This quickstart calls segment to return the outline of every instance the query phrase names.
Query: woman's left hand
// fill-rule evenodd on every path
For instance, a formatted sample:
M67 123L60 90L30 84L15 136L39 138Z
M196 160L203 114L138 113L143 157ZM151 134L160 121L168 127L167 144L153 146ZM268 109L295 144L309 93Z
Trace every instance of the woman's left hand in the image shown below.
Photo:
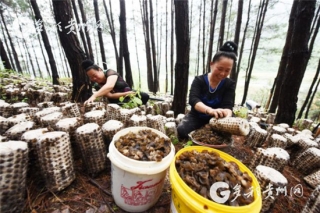
M208 111L208 114L216 118L220 118L227 117L231 116L232 114L231 110L227 109L217 108L219 109L212 109ZM231 111L231 115L230 113Z

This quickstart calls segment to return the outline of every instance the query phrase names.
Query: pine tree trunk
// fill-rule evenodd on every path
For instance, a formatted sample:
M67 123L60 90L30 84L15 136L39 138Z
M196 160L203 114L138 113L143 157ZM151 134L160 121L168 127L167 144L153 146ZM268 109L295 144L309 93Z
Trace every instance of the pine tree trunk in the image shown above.
M244 104L246 100L250 82L252 72L255 60L255 59L259 44L262 30L267 9L269 1L270 0L265 0L261 3L260 12L258 12L259 16L257 19L255 32L252 43L252 47L251 49L252 51L249 57L250 59L248 63L248 67L247 67L245 83L244 88L244 93L241 105L245 105Z
M220 27L218 43L217 48L217 52L221 46L222 46L224 42L224 38L225 24L226 15L228 0L223 0L222 12L221 17Z
M34 66L32 58L30 54L29 49L27 45L27 43L24 37L24 34L22 30L21 24L20 24L18 16L16 10L15 13L18 23L19 27L19 30L22 36L22 38L21 38L23 43L24 49L26 53L26 58L28 58L31 65L32 71L34 75L34 77L37 77L36 71ZM26 62L27 64L27 61Z
M175 3L176 18L175 20L176 26L175 30L176 34L177 48L176 46L177 52L176 56L175 75L175 81L174 98L172 108L175 114L185 113L188 84L189 68L190 41L189 36L189 31L188 8L188 0L182 1L176 0Z
M87 58L88 58L94 61L93 52L91 42L90 36L88 31L85 27L84 29L86 29L85 32L86 39L88 48L88 53ZM78 3L81 14L82 20L83 23L87 23L87 21L83 6L82 1L83 0L78 0Z
M213 6L214 1L211 2L211 10L210 27L210 33L209 38L208 53L206 69L207 72L210 72L210 64L212 57L213 42L214 38L215 27L217 14L218 0L215 1L215 6Z
M0 37L0 57L1 59L4 63L4 68L7 69L12 70L12 68L7 52L5 49L2 41Z
M125 66L126 75L125 77L126 81L131 88L133 87L133 83L131 67L130 60L130 55L128 47L127 35L126 22L126 11L125 0L120 0L120 32L122 36L121 36L123 43L122 42L123 48L123 54Z
M242 21L243 5L243 0L239 0L238 3L238 7L237 18L235 34L234 38L234 42L239 46L240 37L241 25ZM236 63L233 67L232 71L230 75L230 78L237 82L238 77L237 72L237 66ZM238 55L240 54L239 52ZM239 63L238 61L237 63Z
M197 52L196 67L196 75L199 75L200 63L200 51L201 35L201 16L199 15L198 26L199 24L198 40ZM201 14L202 12L202 7L203 1L201 1L200 4L199 10L199 14Z
M117 63L117 68L118 68L117 72L122 76L123 76L123 51L124 53L123 48L123 41L121 32L120 31L119 38L119 57Z
M87 43L85 38L84 29L85 31L84 27L81 27L79 31L80 31L80 35L83 46L87 57L89 56L89 51L87 45ZM76 19L78 26L83 26L81 25L86 23L81 22L78 14L77 7L75 1L76 0L71 0L72 5L73 9Z
M269 113L275 113L277 108L279 99L280 91L284 76L285 76L285 72L288 58L289 58L290 49L291 45L291 39L293 31L294 23L296 18L297 10L299 4L299 0L294 0L291 10L289 19L288 28L286 39L281 58L280 63L278 70L277 76L275 79L275 85L274 89L271 90L270 95L272 97L270 107L271 108L267 107Z
M114 22L112 14L111 0L109 0L110 11L110 15L109 16L109 12L106 5L105 0L103 0L103 3L107 18L108 23L109 25L110 33L112 40L114 48L115 53L116 61L119 61L119 56L117 47L116 42L116 35L115 31ZM118 71L118 66L117 69Z
M46 56L44 53L43 46L38 32L36 35L40 46L41 52L43 59L46 69L46 71L49 77L51 77L51 75L48 64ZM34 24L35 28L37 28L35 17L32 16L32 17ZM32 14L32 9L30 9L31 11Z
M98 4L97 0L93 0L94 7L95 13L96 22L97 26L97 30L99 41L100 50L102 59L103 68L106 70L107 70L107 63L105 54L104 45L102 34L102 29L100 25L101 25L99 14Z
M138 70L138 88L141 89L141 79L140 64L138 51L137 38L136 30L135 25L133 25L134 33L135 45L136 55ZM132 15L133 13L132 18L132 19L135 24L134 10L132 7ZM131 0L133 1L135 0Z
M308 57L305 66L305 70L307 66L307 64L311 56L312 50L313 52L314 43L318 34L320 23L319 13L320 11L320 6L318 6L318 9L314 19L313 24L311 27L311 38L309 44L309 48ZM313 81L311 85L308 93L301 108L297 118L301 118L306 106L309 101L310 95L317 78L318 74L318 71L316 71L316 76Z
M26 58L30 60L29 61L31 65L32 72L35 78L38 77L36 73L32 58L31 57L28 46L27 45L24 39L23 40L23 46L25 50L26 54Z
M163 17L161 12L160 22L160 23L156 25L160 26L159 25L161 26L156 28L159 29L159 33L157 33L157 47L156 49L158 50L157 55L157 86L156 88L158 92L160 89L159 81L160 75L161 65L162 47L162 23ZM156 14L159 14L158 11L158 3L157 5L157 9Z
M203 7L204 8L203 11L203 21L202 25L203 23L202 33L203 37L202 35L202 73L204 74L206 71L206 64L205 64L206 62L205 57L206 47L205 43L206 45L205 39L206 41L206 0L202 1L204 2Z
M167 94L168 90L168 48L167 50L168 46L168 0L166 0L166 22L165 20L166 26L165 43L165 71L166 69L165 74L165 94Z
M148 7L148 0L142 0L141 9L141 14L143 26L144 37L146 53L147 71L147 75L148 89L149 91L153 91L154 86L153 82L152 63L151 54L150 49L151 51L150 42L149 24Z
M314 96L318 86L320 78L319 79L320 71L320 61L319 59L318 66L316 72L316 73L312 82L309 89L306 100L305 100L303 105L300 110L299 114L297 118L300 119L305 108L307 107L306 113L305 114L305 118L308 118L308 114L311 104L313 101ZM318 84L315 83L318 81Z
M0 16L1 16L4 27L7 34L7 39L8 37L11 48L14 58L17 71L16 69L16 71L20 73L22 73L22 69L19 61L17 53L14 46L10 35L7 27L5 21L3 14L3 10L0 9Z
M4 41L3 43L4 43L7 50L7 54L10 60L10 65L11 63L12 70L16 70L14 64L15 66L14 61L10 53L10 50L8 45L6 41L4 30L2 26L2 22L0 22L1 27Z
M152 0L149 0L150 18L150 32L151 46L152 56L153 80L153 87L151 91L155 94L156 94L158 87L158 81L157 66L157 62L156 58L157 52L155 44L154 28L153 11Z
M72 12L71 5L69 1L58 1L52 0L54 12L56 23L61 23L61 31L59 30L58 32L61 44L63 48L70 66L72 75L73 87L72 96L72 100L76 102L83 102L89 98L92 94L90 82L85 72L81 67L81 63L85 58L85 54L81 48L78 39L75 34L71 33L67 34L69 29L65 29L65 26L68 26L70 24L68 23L72 18Z
M21 54L22 62L21 64L24 64L24 67L22 66L24 69L23 71L26 73L30 74L31 77L31 73L29 68L28 57L26 52L24 50L25 56L23 56L23 52L22 50L26 48L21 48L21 42L17 42L18 46L18 52L22 53ZM17 37L18 36L15 36L16 40L18 40Z
M320 84L320 78L319 76L317 83L313 92L309 101L305 115L305 118L309 117L308 116L309 111L311 107L311 103L312 104L316 94L318 90L318 88ZM320 117L318 113L318 121ZM319 68L318 71L319 73Z
M305 65L308 59L309 54L308 51L308 44L310 36L310 30L312 21L314 16L316 0L310 0L308 1L299 1L299 4L297 12L297 17L294 23L293 33L291 39L291 43L290 56L287 62L286 70L284 79L280 91L278 110L275 119L275 123L286 123L291 126L295 120L295 115L297 108L298 94L300 87L305 71Z
M173 79L174 73L174 42L174 0L171 0L171 47L170 56L170 60L171 68L170 66L171 74L171 93L169 94L173 95L174 89L174 83Z
M246 39L248 26L249 24L250 18L251 4L251 0L249 0L248 6L247 19L243 34L241 46L239 51L238 49L239 54L237 62L236 77L237 80L239 75L240 69L240 67L242 59L243 52ZM238 80L237 82L236 80L236 86L237 84Z
M40 46L42 56L43 56L44 63L46 68L46 71L49 77L51 77L51 73L49 69L48 63L46 57L44 53L43 47L39 34L37 34L37 38Z
M231 0L231 3L229 7L229 12L228 23L227 30L226 41L230 40L229 37L230 30L230 26L232 11L231 12L232 8L233 1Z
M37 66L40 77L41 78L43 78L43 76L42 72L40 68L39 61L34 47L33 42L29 42L31 43L32 51L33 49L33 54L34 54Z
M57 68L55 60L53 54L51 46L46 32L45 26L43 24L41 31L41 36L46 50L48 55L50 67L51 67L53 84L58 85L59 85L59 77ZM42 23L43 21L41 20L43 20L36 0L31 0L30 2L34 12L36 21ZM59 23L58 21L57 23Z

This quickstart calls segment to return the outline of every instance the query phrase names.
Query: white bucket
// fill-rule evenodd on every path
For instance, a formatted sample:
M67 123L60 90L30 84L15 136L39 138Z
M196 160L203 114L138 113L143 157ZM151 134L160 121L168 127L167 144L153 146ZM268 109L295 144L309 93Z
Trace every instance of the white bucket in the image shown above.
M161 194L168 169L175 155L175 149L172 143L170 153L159 162L153 161L141 161L128 158L118 151L114 144L120 137L130 132L136 133L141 130L151 130L162 137L167 137L165 134L157 130L147 127L130 127L121 130L115 134L109 146L109 150L108 157L111 162L111 182L112 180L111 189L115 203L122 209L129 212L140 212L145 211L153 206L158 200Z

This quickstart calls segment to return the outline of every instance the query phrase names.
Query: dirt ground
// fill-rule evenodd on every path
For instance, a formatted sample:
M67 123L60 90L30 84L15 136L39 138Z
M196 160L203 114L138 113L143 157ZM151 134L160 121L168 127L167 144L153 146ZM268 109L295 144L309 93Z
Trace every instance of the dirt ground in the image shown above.
M93 178L87 176L83 169L81 159L79 158L75 160L76 179L72 184L62 191L58 193L51 192L46 189L38 171L32 171L28 173L27 196L23 213L66 213L70 212L83 213L106 212L113 212L120 213L125 212L118 207L114 202L111 193L111 175L110 177L111 167L110 162L105 170L97 176ZM305 183L301 174L292 167L288 165L284 168L283 175L288 179L287 195L282 194L276 197L274 205L269 212L274 213L290 212L291 213L300 213L307 201L312 189ZM241 161L246 165L248 165L253 156L253 151L249 148L243 145L244 137L238 136L234 136L234 146L228 148L223 151L233 156ZM170 213L171 189L169 179L166 179L162 194L158 201L147 213ZM300 183L303 190L303 197L297 196L291 193ZM182 148L184 143L182 141L175 146L177 151Z

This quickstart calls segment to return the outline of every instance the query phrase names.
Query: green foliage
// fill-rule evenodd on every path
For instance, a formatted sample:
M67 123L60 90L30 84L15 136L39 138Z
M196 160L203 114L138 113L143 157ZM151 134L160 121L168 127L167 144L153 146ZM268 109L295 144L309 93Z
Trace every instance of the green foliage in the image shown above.
M169 137L171 140L172 144L176 145L177 143L178 145L179 141L177 137L173 135L170 135Z
M138 90L135 94L131 94L124 96L120 97L119 100L122 104L123 103L122 107L127 109L131 109L139 106L143 104L142 103L141 96L139 91Z
M11 74L15 74L16 72L14 70L6 69L0 69L0 78L9 78Z
M193 145L193 142L190 140L185 143L187 144L184 144L184 147L188 147Z
M304 127L303 120L301 119L297 119L299 120L295 120L292 126L294 126L292 127L298 130L301 131L305 129Z
M72 78L66 77L61 77L63 78L59 78L60 85L66 85L72 83Z
M2 100L6 100L7 98L5 94L1 94L1 98Z
M246 120L248 112L248 108L247 107L243 107L239 106L241 107L235 107L233 110L234 113L236 117L245 118Z

